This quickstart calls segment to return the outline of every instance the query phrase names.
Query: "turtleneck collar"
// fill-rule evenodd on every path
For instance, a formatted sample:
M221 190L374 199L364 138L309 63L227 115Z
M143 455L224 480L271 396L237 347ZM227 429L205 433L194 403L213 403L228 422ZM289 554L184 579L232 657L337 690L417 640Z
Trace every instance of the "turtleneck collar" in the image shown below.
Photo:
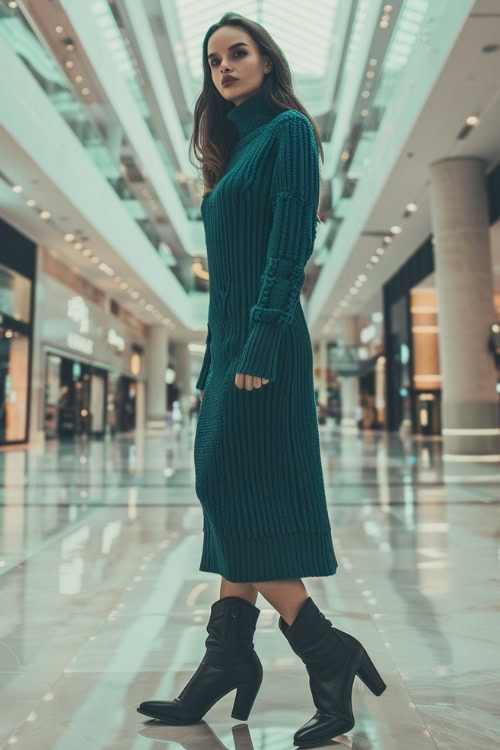
M236 105L226 113L226 117L236 125L241 139L242 138L258 127L273 119L274 115L265 101L263 95L261 88L258 91L239 105Z

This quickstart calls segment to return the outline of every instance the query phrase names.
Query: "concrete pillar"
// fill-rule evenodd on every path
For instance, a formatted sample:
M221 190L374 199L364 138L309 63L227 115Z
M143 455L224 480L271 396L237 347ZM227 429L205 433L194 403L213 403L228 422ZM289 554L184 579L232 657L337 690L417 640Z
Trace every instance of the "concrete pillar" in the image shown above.
M317 400L323 407L327 406L328 399L327 386L327 373L328 369L327 352L327 341L324 339L320 339L317 346L316 353L317 358L318 378L317 386L318 390L318 396Z
M168 364L168 334L165 326L151 326L148 331L147 374L147 428L165 429L167 412L166 405L166 382L165 377Z
M341 396L341 421L340 426L345 430L351 430L356 427L357 418L357 413L359 402L359 380L358 376L339 376ZM340 319L343 343L347 347L355 347L358 343L358 339L357 318L354 316L347 316Z
M191 355L187 343L179 342L175 346L176 380L179 391L179 398L183 424L188 425L190 420L189 417L190 409L193 404L193 400L191 392Z
M459 157L437 161L430 166L431 186L431 214L435 248L436 282L439 316L439 352L442 381L442 416L444 447L444 458L453 461L489 461L500 460L500 436L497 401L495 364L487 348L490 324L494 321L492 264L484 161L476 158Z

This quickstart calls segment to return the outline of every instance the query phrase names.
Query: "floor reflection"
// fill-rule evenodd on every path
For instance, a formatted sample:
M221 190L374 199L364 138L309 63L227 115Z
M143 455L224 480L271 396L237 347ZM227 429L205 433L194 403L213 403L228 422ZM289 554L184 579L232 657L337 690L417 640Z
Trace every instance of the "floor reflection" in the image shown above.
M255 644L264 667L264 680L248 724L235 724L229 715L234 695L227 695L208 712L205 721L191 727L171 727L152 720L143 722L135 707L143 700L170 698L178 694L201 660L211 603L218 597L219 577L199 572L203 517L194 491L193 430L174 431L167 437L142 437L80 442L50 442L42 449L0 452L0 690L0 746L67 749L153 748L164 744L173 749L286 750L293 748L292 733L315 713L305 670L278 631L277 613L261 597ZM443 465L440 440L420 441L383 434L344 435L320 427L325 484L339 566L337 576L304 580L311 594L327 617L362 640L389 686L377 699L356 680L353 697L356 725L349 736L338 738L320 747L344 746L361 750L419 750L427 748L497 748L500 743L500 678L494 655L500 646L499 559L498 533L500 486L492 467L467 465L450 470Z

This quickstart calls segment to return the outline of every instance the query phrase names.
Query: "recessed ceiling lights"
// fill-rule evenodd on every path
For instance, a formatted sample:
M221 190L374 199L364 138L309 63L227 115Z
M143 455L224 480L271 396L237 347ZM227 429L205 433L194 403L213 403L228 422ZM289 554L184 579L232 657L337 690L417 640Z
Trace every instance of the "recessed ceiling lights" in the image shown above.
M354 286L358 288L361 288L363 284L363 282L358 279L354 282Z
M70 52L73 51L74 51L74 47L73 43L70 42L65 45L66 46L66 50Z
M22 186L18 185L14 185L12 188L13 192L19 194L23 192L23 190Z
M45 210L40 213L40 218L43 220L47 220L49 219L51 215L49 211L48 211Z
M384 255L385 251L384 248L380 247L379 246L376 250L376 253L380 256Z
M386 244L390 244L391 243L393 238L392 237L391 235L385 235L383 239Z
M137 291L133 291L131 294L131 297L134 299L138 299L140 295L139 294Z
M100 257L95 255L91 257L91 262L95 264L98 264L100 261Z
M350 294L355 295L359 293L359 289L355 287L351 287L350 290Z
M146 300L143 298L142 297L139 301L139 304L143 306L147 305L146 304Z
M406 210L409 212L413 213L417 211L418 209L418 208L417 204L413 203L408 203L406 206Z
M379 257L376 255L372 255L370 259L372 263L378 263L379 261Z
M390 228L390 230L393 234L397 234L401 233L402 230L400 226L395 225Z
M63 27L59 25L55 27L55 31L58 33L62 33L64 29L63 28Z
M124 281L120 283L120 288L123 290L127 290L129 285L128 284L128 283Z
M466 118L466 124L469 126L477 126L480 122L480 118L477 116L473 115Z
M77 83L81 83L83 81L83 77L81 75L77 75L75 78L75 80Z
M367 117L369 113L369 110L367 109L362 109L360 113L362 117Z
M17 2L14 0L10 0L8 4L11 9L16 9L17 7Z
M90 257L92 254L92 250L89 248L84 248L82 252L82 254L86 257Z
M358 277L359 280L363 282L365 282L367 280L367 276L363 274L359 274Z
M114 280L115 283L120 283L122 280L120 276L118 275L116 275L113 280Z
M78 241L74 243L73 246L75 250L80 250L83 248L83 244L80 242Z
M65 66L68 68L72 68L74 65L73 61L69 60L67 62L66 60Z
M375 58L371 58L373 59L370 59L369 64L371 66L375 66L377 64L377 60Z
M369 270L371 270L373 267L372 263L368 262L365 265L365 267Z
M341 306L345 308L348 304L348 302L344 300L343 299L340 303Z
M36 201L32 199L28 199L26 202L26 204L28 207L32 207L36 206Z
M72 242L75 238L74 234L68 233L64 235L64 239L68 242Z
M148 311L152 311L153 309L153 305L149 303L148 303L145 308Z
M85 96L87 96L90 92L88 88L87 87L83 87L85 88L82 88L82 94Z

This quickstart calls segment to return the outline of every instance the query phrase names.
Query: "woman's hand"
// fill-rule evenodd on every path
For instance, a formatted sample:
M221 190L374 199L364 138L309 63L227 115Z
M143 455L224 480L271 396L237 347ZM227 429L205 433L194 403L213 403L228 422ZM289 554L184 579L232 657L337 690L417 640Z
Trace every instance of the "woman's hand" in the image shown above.
M235 377L235 384L238 388L242 389L251 390L254 388L259 388L263 385L269 383L269 379L267 379L255 376L239 373L237 373Z

